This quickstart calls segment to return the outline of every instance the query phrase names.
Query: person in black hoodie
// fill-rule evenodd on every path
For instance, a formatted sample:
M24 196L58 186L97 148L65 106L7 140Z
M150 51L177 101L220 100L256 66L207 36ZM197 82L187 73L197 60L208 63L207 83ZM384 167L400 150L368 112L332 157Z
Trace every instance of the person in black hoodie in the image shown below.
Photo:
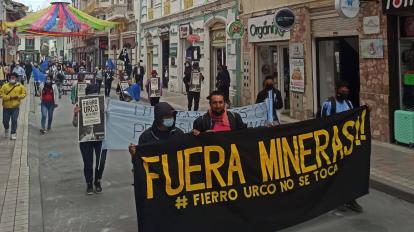
M172 106L165 102L160 102L155 106L154 111L154 121L152 127L144 131L139 138L138 144L139 146L156 142L170 139L171 137L184 134L184 132L175 126L175 122L176 112ZM138 206L143 204L144 200L141 196L144 196L144 192L142 183L135 183L135 181L139 179L135 177L134 180L134 187L136 204L137 208L138 224L138 231L143 231L143 226L140 222L139 218L143 215L141 211L139 211ZM137 157L136 152L136 145L130 144L129 150L132 160L134 166L134 170L137 170L139 157Z
M216 78L216 84L217 90L223 93L225 98L225 102L229 105L230 104L229 95L230 81L231 83L230 75L227 69L227 66L221 65L219 65L218 70L218 74Z
M282 98L281 93L279 90L274 87L274 81L272 76L267 76L264 81L263 83L264 87L264 89L258 93L256 100L256 104L259 103L265 102L269 95L269 91L272 91L273 105L272 110L273 108L273 122L270 123L280 124L280 120L278 117L276 109L282 109L283 107L283 102Z

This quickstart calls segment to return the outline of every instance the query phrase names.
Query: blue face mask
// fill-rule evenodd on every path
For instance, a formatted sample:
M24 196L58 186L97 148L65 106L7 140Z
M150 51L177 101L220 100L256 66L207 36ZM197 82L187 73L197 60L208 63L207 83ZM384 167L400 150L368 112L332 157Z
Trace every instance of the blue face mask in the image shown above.
M163 119L163 125L168 128L171 128L174 124L175 121L174 118L170 118L166 119Z

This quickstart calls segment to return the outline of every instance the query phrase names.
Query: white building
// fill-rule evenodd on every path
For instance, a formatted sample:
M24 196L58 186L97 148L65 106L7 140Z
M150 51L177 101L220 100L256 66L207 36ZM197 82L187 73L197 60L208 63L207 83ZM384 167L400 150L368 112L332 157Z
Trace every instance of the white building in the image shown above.
M158 74L163 76L168 69L169 78L164 78L164 82L168 81L168 91L184 93L185 89L183 82L184 63L189 55L187 51L192 45L187 39L188 36L192 34L200 36L200 40L193 45L200 47L201 58L199 62L202 72L205 78L202 87L201 97L206 97L210 91L215 90L215 81L217 74L217 68L219 64L227 66L231 76L231 81L230 94L232 98L232 102L237 106L240 92L240 69L240 45L240 40L234 40L229 38L226 29L229 24L236 20L238 12L238 1L230 0L215 0L211 1L199 0L141 0L141 5L140 18L140 23L141 29L137 32L140 36L140 57L143 61L147 78L150 74L152 69L157 70Z
M40 59L40 55L41 37L28 34L19 34L20 40L20 44L19 44L17 53L19 54L18 58L20 62L27 62L27 61L31 62L38 63Z

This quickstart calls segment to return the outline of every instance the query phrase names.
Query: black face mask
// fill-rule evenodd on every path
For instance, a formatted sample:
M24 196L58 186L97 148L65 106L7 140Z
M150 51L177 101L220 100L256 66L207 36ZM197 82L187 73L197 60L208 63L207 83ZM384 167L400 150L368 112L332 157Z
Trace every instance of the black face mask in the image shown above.
M266 85L265 88L267 90L272 90L273 89L273 85Z
M337 95L337 99L341 101L347 100L349 96L349 94L343 93L338 93Z

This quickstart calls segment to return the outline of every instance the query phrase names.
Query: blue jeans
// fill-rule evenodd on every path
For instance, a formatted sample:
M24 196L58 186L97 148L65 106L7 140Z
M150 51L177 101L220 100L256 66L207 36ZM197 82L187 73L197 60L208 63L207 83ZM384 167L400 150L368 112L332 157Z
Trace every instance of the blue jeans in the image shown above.
M53 114L55 106L54 103L41 103L41 125L42 129L45 129L46 119L47 116L48 118L48 125L47 129L50 131L53 118Z
M12 122L11 129L11 134L15 134L17 129L17 122L19 114L19 108L10 108L12 109L3 108L3 125L6 131L7 130L8 130L10 126L9 127L10 120L10 118Z

